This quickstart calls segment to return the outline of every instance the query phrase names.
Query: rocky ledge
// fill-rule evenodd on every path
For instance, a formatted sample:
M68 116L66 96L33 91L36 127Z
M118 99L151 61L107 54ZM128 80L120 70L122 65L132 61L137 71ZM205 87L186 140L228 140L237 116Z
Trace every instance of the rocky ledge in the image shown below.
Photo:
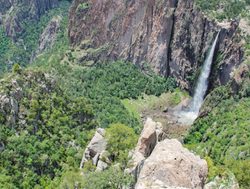
M195 155L185 148L182 145L177 139L166 139L166 135L162 129L161 123L155 122L149 117L144 124L144 128L141 134L136 147L135 150L130 153L131 159L129 164L130 166L124 171L129 173L135 177L136 183L133 189L160 189L164 188L173 189L200 189L204 188L208 170L206 161ZM85 163L89 161L96 166L96 171L101 171L107 168L110 164L105 157L107 143L104 137L105 133L105 130L99 128L92 139L84 152L80 168L83 168Z
M137 181L134 189L160 189L164 188L175 189L182 189L186 188L187 189L192 188L201 189L204 187L207 176L208 170L206 161L201 159L182 146L182 145L178 140L174 139L164 139L164 133L161 129L161 124L153 121L152 119L148 118L145 124L137 145L134 152L132 154L132 158L131 162L132 166L128 169L126 171L134 175Z

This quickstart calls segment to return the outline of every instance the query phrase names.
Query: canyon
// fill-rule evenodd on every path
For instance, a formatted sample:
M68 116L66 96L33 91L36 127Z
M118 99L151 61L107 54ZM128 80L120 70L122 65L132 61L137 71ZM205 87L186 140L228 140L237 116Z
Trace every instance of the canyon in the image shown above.
M218 188L237 189L250 187L249 173L250 167L249 155L250 67L249 61L250 37L248 20L250 1L237 1L237 6L226 1L184 0L24 0L0 0L0 167L0 188L16 188L27 189L31 188L90 189L163 189L213 189ZM222 15L223 7L231 8L232 16ZM241 6L242 12L237 16L237 9Z

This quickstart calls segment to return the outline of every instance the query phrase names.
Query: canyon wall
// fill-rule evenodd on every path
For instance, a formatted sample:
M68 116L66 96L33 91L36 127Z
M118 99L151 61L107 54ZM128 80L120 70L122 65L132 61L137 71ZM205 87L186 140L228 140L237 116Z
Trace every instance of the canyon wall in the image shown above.
M171 76L175 77L179 85L184 89L191 91L194 86L200 67L203 63L207 52L217 32L221 30L220 37L216 52L217 56L220 60L213 68L211 80L212 86L211 87L228 83L233 71L242 63L243 54L237 30L238 26L237 22L231 22L227 27L223 27L205 17L195 6L193 0L100 0L74 0L70 11L69 36L71 45L75 47L81 45L87 41L91 43L91 48L98 49L106 49L100 53L100 56L92 58L96 61L103 59L111 60L122 59L129 61L139 66L142 70L146 67L149 66L156 72L166 77ZM86 44L83 48L90 48Z
M23 25L23 22L29 20L37 20L47 11L58 6L58 0L5 0L0 0L1 7L0 8L0 26L3 25L8 36L11 37L14 41L18 39L18 34L23 32L25 29Z

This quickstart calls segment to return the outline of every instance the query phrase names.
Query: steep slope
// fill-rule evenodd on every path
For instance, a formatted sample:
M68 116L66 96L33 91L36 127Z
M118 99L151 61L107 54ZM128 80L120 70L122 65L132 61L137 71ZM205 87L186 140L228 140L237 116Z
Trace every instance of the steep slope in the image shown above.
M222 96L227 92L221 88L220 96L217 88L217 98L221 99L230 98L220 102L217 101L218 105L206 116L199 118L194 124L188 136L186 137L185 142L190 145L190 147L204 157L207 156L211 157L215 163L214 164L219 167L223 165L234 173L242 189L243 188L250 188L250 150L250 137L249 133L250 129L250 123L249 116L250 98L244 98L236 100L226 95ZM219 168L214 169L211 165L211 170L210 179L211 179L218 174L224 174L225 169ZM216 98L210 99L216 102ZM215 92L213 96L216 96Z
M17 40L18 37L25 29L22 24L25 21L30 20L34 20L38 21L40 17L44 14L49 10L54 8L58 6L58 0L28 0L20 1L16 0L12 1L8 0L1 0L0 2L1 6L0 11L0 22L4 27L8 36L12 38L13 40Z
M222 29L217 52L223 52L223 58L220 62L219 68L214 75L213 82L214 86L227 83L230 79L230 75L234 68L239 66L242 61L243 53L239 39L239 33L237 32L238 22L232 22L230 26L226 28L222 28L214 22L206 18L199 10L195 8L193 0L167 0L161 1L151 0L147 1L143 0L127 1L118 0L114 1L106 0L102 1L88 0L74 0L70 12L69 34L71 45L76 46L89 40L93 48L107 47L104 51L100 53L100 58L116 59L123 58L143 67L148 64L158 73L166 77L171 76L175 77L182 88L191 90L194 85L199 68L203 62L204 58L213 38L220 29ZM96 61L96 58L92 58Z
M16 68L14 73L0 81L0 162L0 188L47 188L55 188L64 170L70 167L78 167L80 160L77 154L82 154L78 151L87 143L89 131L96 125L91 105L82 97L72 99L68 97L59 85L55 78L40 71L29 70L25 71Z
M52 47L58 36L67 26L68 14L67 14L70 4L67 0L59 1L55 0L51 1L38 1L10 1L10 5L8 9L2 8L0 14L0 73L4 72L9 71L12 66L16 63L20 65L25 66L33 62L36 57L41 53ZM6 5L9 4L5 1Z

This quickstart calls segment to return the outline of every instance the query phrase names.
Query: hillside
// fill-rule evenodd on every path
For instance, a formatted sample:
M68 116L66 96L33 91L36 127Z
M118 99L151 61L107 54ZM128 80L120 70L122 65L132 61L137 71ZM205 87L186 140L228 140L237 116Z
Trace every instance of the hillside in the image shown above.
M250 122L249 118L250 106L250 2L246 0L229 1L179 0L137 0L131 1L111 0L46 0L18 1L0 0L0 180L0 188L7 189L51 188L72 189L160 189L164 188L207 189L248 189L250 185ZM204 65L210 55L211 63L206 84L202 106L194 119L186 116L193 116L191 107L197 86L204 72ZM214 52L210 51L214 43Z

